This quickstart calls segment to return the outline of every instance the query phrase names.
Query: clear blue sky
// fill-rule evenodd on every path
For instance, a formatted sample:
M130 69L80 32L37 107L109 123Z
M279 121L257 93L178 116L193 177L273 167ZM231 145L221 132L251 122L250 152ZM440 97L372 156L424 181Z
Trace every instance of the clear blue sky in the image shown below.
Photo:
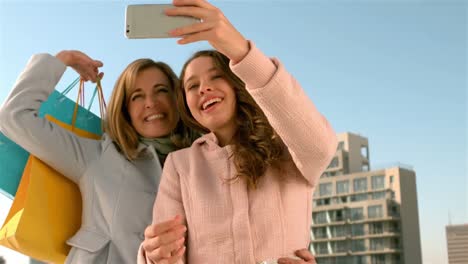
M467 3L463 1L444 0L436 1L411 0L339 1L263 1L213 1L246 37L253 40L266 54L278 57L297 78L320 110L325 114L338 132L350 131L369 138L371 165L378 166L396 162L412 165L416 171L424 264L447 264L445 229L450 211L453 224L468 223L467 168ZM127 64L136 58L147 57L168 62L178 73L184 60L197 49L210 47L205 43L178 47L174 39L156 40L129 40L124 37L124 10L128 3L159 3L154 1L39 1L0 0L0 102L4 99L31 55L40 52L56 53L63 49L78 49L104 62L103 70L106 74L103 84L107 98L118 75ZM57 89L62 89L77 76L69 69ZM2 201L0 213L6 211L8 203Z

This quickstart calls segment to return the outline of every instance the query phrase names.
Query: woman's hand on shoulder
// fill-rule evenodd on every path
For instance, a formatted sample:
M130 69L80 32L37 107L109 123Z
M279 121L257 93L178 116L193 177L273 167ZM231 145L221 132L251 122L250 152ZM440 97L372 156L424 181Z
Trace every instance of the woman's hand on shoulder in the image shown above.
M173 36L182 38L177 42L180 44L186 44L198 41L206 40L217 50L225 55L235 63L243 59L249 51L249 43L243 36L230 22L224 15L222 11L205 0L173 0L173 5L177 7L166 10L166 15L173 16L189 16L201 19L202 22L179 28L169 32Z
M103 63L101 61L92 59L84 53L76 50L63 50L54 56L61 61L67 66L71 67L80 75L83 80L88 81L96 82L98 78L102 78L104 73L99 73L99 67L103 67Z
M185 225L184 225L180 216L176 216L174 219L148 226L145 231L145 239L142 246L145 251L146 257L154 263L159 264L170 264L175 263L181 259L185 252L185 234L187 229Z

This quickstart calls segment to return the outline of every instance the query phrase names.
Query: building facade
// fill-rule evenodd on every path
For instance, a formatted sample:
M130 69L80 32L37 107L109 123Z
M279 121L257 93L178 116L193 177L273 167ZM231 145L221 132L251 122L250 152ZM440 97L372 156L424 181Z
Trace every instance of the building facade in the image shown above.
M446 231L448 254L448 264L468 264L468 224L464 224L462 225L452 225L446 226Z
M337 134L339 142L337 151L328 168L322 176L314 193L313 224L311 228L311 242L310 249L316 257L318 264L422 264L415 172L412 169L402 165L394 166L377 170L370 170L370 162L368 140L361 136L349 133Z

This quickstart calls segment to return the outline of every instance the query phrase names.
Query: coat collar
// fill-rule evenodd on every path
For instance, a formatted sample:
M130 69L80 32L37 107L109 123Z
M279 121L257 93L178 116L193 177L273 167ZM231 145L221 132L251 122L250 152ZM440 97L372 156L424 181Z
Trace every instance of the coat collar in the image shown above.
M230 157L233 152L233 146L231 145L227 145L223 147L219 147L219 141L215 134L211 132L200 137L193 142L192 146L199 146L209 152L220 153L228 154Z

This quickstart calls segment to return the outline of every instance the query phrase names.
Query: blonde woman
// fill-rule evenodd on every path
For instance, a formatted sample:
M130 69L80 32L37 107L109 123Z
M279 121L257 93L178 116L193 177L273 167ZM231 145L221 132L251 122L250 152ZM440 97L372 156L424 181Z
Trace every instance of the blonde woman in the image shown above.
M156 195L163 163L168 153L182 147L189 146L192 140L190 132L181 123L175 105L174 90L179 88L179 80L167 64L147 59L140 59L130 63L117 80L108 105L105 130L101 140L92 140L79 137L38 116L37 112L41 104L53 90L68 66L77 71L84 80L94 82L103 75L98 73L102 63L78 51L63 51L54 56L47 54L39 54L32 56L25 69L19 77L13 89L0 110L0 128L3 133L28 151L42 160L65 176L79 185L83 200L82 225L78 232L66 242L72 247L65 263L134 263L139 244L144 240L143 229L152 222L151 209Z

